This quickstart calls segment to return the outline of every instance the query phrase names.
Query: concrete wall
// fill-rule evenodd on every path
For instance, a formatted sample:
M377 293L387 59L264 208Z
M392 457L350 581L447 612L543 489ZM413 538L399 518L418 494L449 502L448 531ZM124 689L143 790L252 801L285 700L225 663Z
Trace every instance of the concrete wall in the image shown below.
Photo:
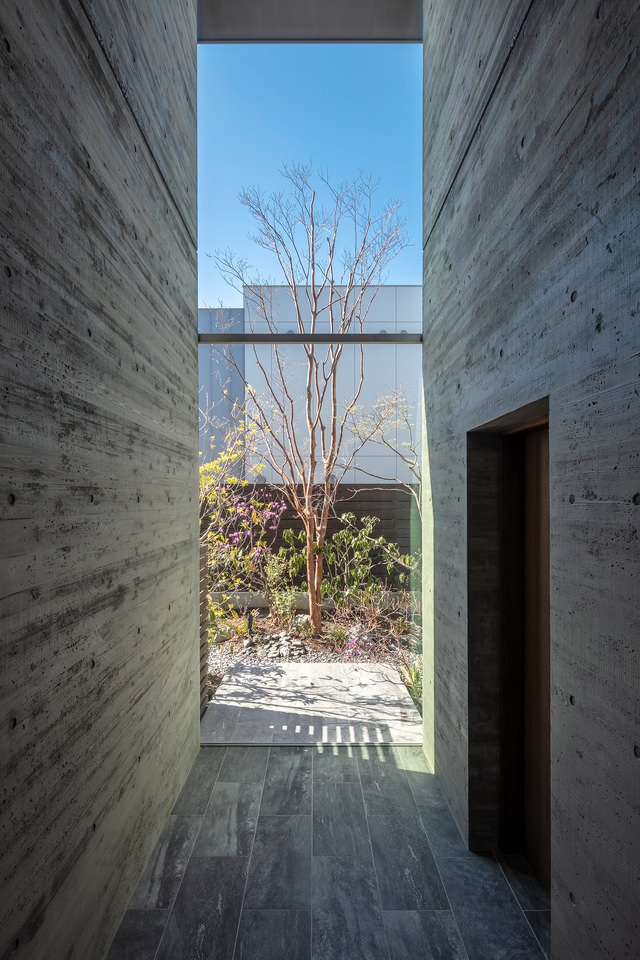
M194 757L198 746L198 631L195 70L196 9L193 0L148 2L58 0L32 11L19 2L4 4L0 13L2 210L0 220L2 454L0 507L1 847L0 956L101 958Z
M326 0L321 5L314 0L280 0L276 3L266 3L262 0L200 0L198 7L198 39L203 41L224 42L358 42L362 41L403 42L419 42L421 37L421 0Z
M551 544L552 952L554 958L620 958L636 956L640 937L637 903L640 832L639 702L640 676L638 560L640 428L639 375L640 210L638 169L640 162L640 8L635 0L608 3L543 0L433 0L425 5L425 268L424 272L425 380L432 515L425 528L434 553L433 629L426 633L425 665L431 663L435 700L424 729L458 823L473 845L486 846L496 839L497 798L478 792L478 773L496 784L496 609L490 606L496 557L487 484L494 469L492 446L467 435L487 425L490 434L540 413L549 403ZM487 548L484 565L478 565L479 505L485 510ZM483 576L486 604L477 594Z

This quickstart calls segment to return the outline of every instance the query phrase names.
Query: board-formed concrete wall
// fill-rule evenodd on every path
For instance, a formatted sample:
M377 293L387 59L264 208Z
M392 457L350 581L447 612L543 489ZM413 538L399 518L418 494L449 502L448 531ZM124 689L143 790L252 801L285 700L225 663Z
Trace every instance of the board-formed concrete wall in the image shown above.
M640 97L640 8L635 0L608 3L555 0L435 0L424 3L425 31L425 269L424 273L425 383L433 522L425 530L434 552L433 629L426 633L425 665L431 662L435 699L425 733L461 830L477 848L495 841L496 734L498 702L495 688L496 610L481 602L495 592L496 542L487 534L485 568L477 561L483 526L495 508L482 491L495 467L490 446L467 434L523 408L513 421L548 410L550 443L551 578L552 952L556 960L635 957L640 939L637 878L640 860L639 597L640 463Z
M0 232L2 449L0 510L1 826L0 956L100 958L104 953L198 748L198 636L195 76L196 68L196 5L194 0L58 0L34 8L14 1L0 11L0 150L2 177Z

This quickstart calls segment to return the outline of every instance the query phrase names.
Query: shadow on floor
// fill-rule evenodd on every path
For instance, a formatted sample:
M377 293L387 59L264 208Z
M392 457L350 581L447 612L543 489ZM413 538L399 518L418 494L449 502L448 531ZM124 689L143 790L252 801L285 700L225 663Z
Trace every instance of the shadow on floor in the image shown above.
M384 664L353 661L328 663L236 664L228 671L201 721L201 744L258 744L371 743L422 744L422 720L395 668Z
M520 858L497 859L470 854L462 841L435 777L429 770L420 746L363 745L359 746L238 746L202 748L116 935L107 960L341 960L430 960L539 960L548 955L549 907L547 898Z

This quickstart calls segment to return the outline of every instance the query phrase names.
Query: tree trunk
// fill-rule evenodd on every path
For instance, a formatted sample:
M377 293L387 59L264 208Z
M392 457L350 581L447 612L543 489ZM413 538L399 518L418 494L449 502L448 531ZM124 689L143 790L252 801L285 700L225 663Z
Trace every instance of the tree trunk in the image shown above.
M321 554L316 554L314 550L314 543L313 530L306 529L306 550L307 578L310 619L314 633L321 634L322 630L321 609L321 590L323 570L323 558Z

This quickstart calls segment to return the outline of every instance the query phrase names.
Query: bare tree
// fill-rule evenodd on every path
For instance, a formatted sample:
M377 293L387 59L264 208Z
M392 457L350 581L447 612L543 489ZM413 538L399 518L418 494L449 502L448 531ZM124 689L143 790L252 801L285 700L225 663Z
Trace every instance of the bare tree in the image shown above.
M360 333L387 265L407 243L397 201L375 209L376 182L362 174L337 186L309 165L295 164L282 168L288 191L263 195L256 187L245 191L239 198L256 222L255 242L273 255L292 302L295 332L306 335L322 331L337 334ZM338 486L367 438L366 431L355 443L347 425L360 396L364 380L364 354L361 343L357 348L356 375L348 397L339 396L338 374L345 347L341 342L320 346L309 342L302 344L304 386L299 400L291 386L291 365L287 348L275 344L268 370L263 355L254 346L253 355L260 383L251 385L241 373L245 386L244 419L258 430L261 457L270 468L286 498L303 523L306 537L306 568L310 618L315 632L321 632L321 590L323 575L323 554L328 522ZM272 333L281 332L271 286L263 279L251 275L246 261L225 252L216 256L219 268L233 286L242 288L249 313L249 329L255 330L257 325Z

